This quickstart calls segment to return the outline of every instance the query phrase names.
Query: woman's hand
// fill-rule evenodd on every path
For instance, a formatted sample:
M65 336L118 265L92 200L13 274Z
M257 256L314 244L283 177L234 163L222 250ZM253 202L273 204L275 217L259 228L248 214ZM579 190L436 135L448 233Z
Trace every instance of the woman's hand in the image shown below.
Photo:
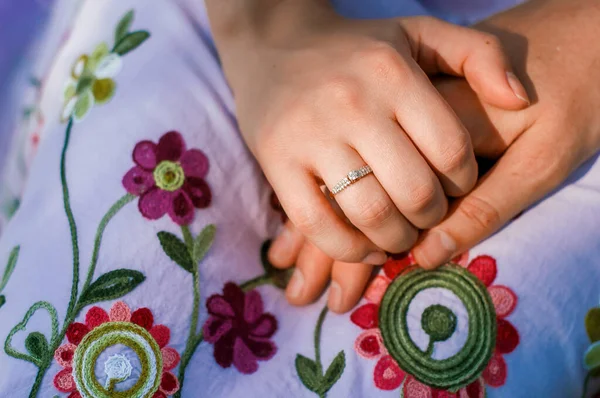
M476 181L477 168L468 133L451 109L431 84L426 74L442 72L466 77L474 90L489 102L506 108L517 109L527 106L526 93L513 75L494 36L451 25L431 18L422 18L363 21L341 18L324 0L244 1L219 2L207 3L223 67L236 99L238 121L246 142L258 160L294 225L317 247L335 259L352 263L382 264L386 258L384 251L396 253L406 250L416 242L419 228L433 227L443 218L447 210L446 196L460 196L469 191ZM352 170L358 169L367 163L375 172L338 194L336 200L344 215L337 214L321 190L322 186L332 187ZM247 17L234 24L218 17L234 14L235 4L240 4ZM273 261L280 266L291 265L274 254ZM263 9L252 11L251 4L263 4Z
M504 111L484 103L463 79L445 79L436 81L436 86L453 108L471 133L475 152L480 156L499 160L472 192L452 205L450 215L439 225L424 233L420 242L412 251L418 263L429 269L439 265L483 240L523 210L543 197L565 180L570 173L600 149L600 86L600 47L589 45L599 33L597 22L600 17L600 8L595 2L586 0L569 2L557 0L553 1L533 1L486 21L478 28L498 34L518 74L527 84L528 91L536 96L533 106L521 111ZM317 297L325 286L333 261L304 240L302 236L290 223L283 238L290 244L286 256L304 267L312 269L304 291L303 304ZM364 267L336 263L333 278L336 282L330 294L329 305L336 311L344 311L353 307L360 298L368 277ZM342 296L342 301L332 300L333 295ZM341 286L344 293L334 292Z

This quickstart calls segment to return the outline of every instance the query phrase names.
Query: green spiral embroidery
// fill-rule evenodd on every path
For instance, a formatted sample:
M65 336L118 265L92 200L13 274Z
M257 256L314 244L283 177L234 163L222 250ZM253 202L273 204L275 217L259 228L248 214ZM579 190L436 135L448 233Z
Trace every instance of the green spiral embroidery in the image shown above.
M449 264L433 271L425 271L419 268L412 268L400 275L391 283L382 300L379 313L379 322L385 346L402 369L423 383L436 388L455 391L475 381L485 368L492 355L496 337L496 318L493 303L485 286L472 273L457 265ZM426 308L421 317L421 326L429 336L430 342L426 351L422 351L411 339L408 328L407 315L410 304L418 293L430 288L444 288L455 294L462 302L468 313L468 335L465 343L458 353L448 358L439 360L432 357L435 343L449 339L456 329L457 316L445 306L436 304Z
M86 335L76 350L73 359L73 374L78 390L83 397L96 398L142 398L151 397L159 388L163 367L161 350L157 343L147 330L135 324L128 322L108 322L97 327ZM138 381L127 391L114 391L115 385L126 377L127 370L129 363L118 364L119 360L126 361L125 357L119 358L112 356L105 365L105 369L111 366L115 369L118 365L122 369L111 372L107 372L108 376L122 374L113 379L109 377L109 381L105 387L98 381L95 375L95 369L98 358L106 349L117 344L126 346L136 353L140 363L141 370Z

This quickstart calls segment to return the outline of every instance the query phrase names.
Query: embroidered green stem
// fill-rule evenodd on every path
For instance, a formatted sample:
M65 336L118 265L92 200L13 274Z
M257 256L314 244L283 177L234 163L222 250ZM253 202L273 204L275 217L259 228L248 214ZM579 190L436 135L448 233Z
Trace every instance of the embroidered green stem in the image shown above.
M323 369L320 356L321 355L320 344L320 340L322 328L323 323L328 311L328 307L326 305L321 312L318 319L314 334L315 359L316 361L319 374L322 374Z
M20 250L20 246L15 246L11 251L2 277L0 280L0 293L2 292L11 276L16 266L18 259ZM5 296L0 295L0 308L4 305L6 301Z
M588 395L588 390L589 386L588 385L591 378L591 372L588 372L586 375L585 380L584 378L583 392L581 397L584 398L586 398Z
M75 306L78 294L80 260L79 259L79 251L77 229L70 202L70 197L66 177L66 156L71 134L73 123L73 118L70 118L67 125L65 135L63 147L61 154L60 165L60 171L63 196L64 209L68 220L71 235L73 258L73 275L70 299L65 317L70 318Z
M127 204L134 200L136 197L130 194L126 194L115 203L111 207L101 220L96 233L92 257L90 263L87 274L86 280L82 289L82 292L88 288L92 281L99 255L99 252L103 235L106 228L111 219Z
M244 292L247 292L256 288L260 286L269 284L273 284L273 280L272 276L266 273L257 277L247 281L241 284L240 287Z

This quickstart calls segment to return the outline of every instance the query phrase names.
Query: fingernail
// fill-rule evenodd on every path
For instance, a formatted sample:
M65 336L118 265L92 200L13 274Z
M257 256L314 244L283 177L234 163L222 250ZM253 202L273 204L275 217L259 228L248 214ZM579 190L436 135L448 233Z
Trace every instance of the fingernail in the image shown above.
M362 263L372 265L379 265L384 264L387 260L387 256L385 253L381 252L373 252L369 254L362 260Z
M342 304L342 290L340 285L336 281L332 281L330 287L328 303L328 306L330 309L335 311L340 309Z
M303 289L304 281L304 277L302 273L299 269L295 269L286 289L288 297L293 298L291 299L296 299L300 297Z
M291 249L292 240L291 233L289 229L284 227L279 235L273 242L269 250L269 257L271 261L276 263L280 260L284 259Z
M426 237L412 253L419 258L421 266L425 268L431 268L442 264L450 259L456 251L457 246L453 238L444 231L439 230L437 231L433 231L429 234Z
M530 105L530 101L526 91L524 87L520 81L513 72L506 72L507 80L515 96L520 100Z

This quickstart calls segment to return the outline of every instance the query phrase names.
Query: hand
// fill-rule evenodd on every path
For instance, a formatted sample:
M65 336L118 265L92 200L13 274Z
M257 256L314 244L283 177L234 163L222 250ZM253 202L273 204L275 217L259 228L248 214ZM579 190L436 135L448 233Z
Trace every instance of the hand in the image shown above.
M600 49L590 50L587 44L596 34L597 6L585 0L566 4L557 1L544 3L533 1L487 21L479 27L498 35L523 81L527 81L528 92L536 93L537 101L530 108L516 112L504 111L485 104L462 79L437 80L436 86L451 105L472 134L473 146L478 155L494 159L501 157L494 168L483 177L473 192L454 204L449 217L438 226L423 234L423 239L412 252L418 263L429 269L439 265L488 236L523 210L555 188L576 168L600 149L600 115L596 110L600 101L600 89L588 83L600 79L600 70L595 66L600 56ZM288 242L287 258L311 270L304 289L306 302L317 296L325 286L333 262L322 253L307 245L301 233L289 222L282 239ZM351 267L336 264L336 277L341 280L343 303L335 309L342 311L352 308L360 297L370 273L356 264ZM572 41L574 27L580 42ZM570 15L578 20L565 19L563 15ZM548 37L559 40L548 43ZM330 296L329 305L335 304Z
M374 21L351 20L340 17L321 1L286 1L277 6L270 17L265 17L258 32L241 36L216 35L224 69L236 99L238 121L247 144L257 158L291 220L310 241L335 260L380 264L386 260L383 250L396 253L410 248L417 240L417 228L428 228L438 223L447 211L446 195L459 196L469 191L476 181L477 169L468 134L454 113L433 87L424 71L430 74L441 72L466 77L474 90L489 102L506 108L517 109L527 106L526 94L510 70L494 37L429 18L398 19ZM332 187L351 170L359 168L369 164L375 172L335 197L345 217L338 216L321 191L320 185ZM285 265L274 256L275 264Z
M489 236L523 210L542 198L558 186L579 166L600 150L600 86L594 82L600 81L600 48L591 44L597 36L600 10L596 2L586 0L556 1L533 1L489 20L479 28L498 34L523 81L528 83L528 91L536 94L537 100L530 108L517 112L506 112L481 104L465 84L458 81L439 82L438 87L454 108L473 135L473 143L477 153L490 157L502 155L495 165L479 182L473 191L453 204L449 215L441 224L426 232L412 252L418 263L427 268L437 266Z

